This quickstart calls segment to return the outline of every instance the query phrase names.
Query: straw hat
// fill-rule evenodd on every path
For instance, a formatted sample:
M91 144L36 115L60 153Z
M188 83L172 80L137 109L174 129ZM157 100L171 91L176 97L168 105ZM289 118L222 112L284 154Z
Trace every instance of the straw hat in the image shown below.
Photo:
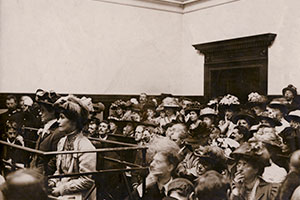
M206 116L215 116L216 118L217 114L216 111L214 109L207 107L205 108L200 111L200 115L199 118L204 118Z

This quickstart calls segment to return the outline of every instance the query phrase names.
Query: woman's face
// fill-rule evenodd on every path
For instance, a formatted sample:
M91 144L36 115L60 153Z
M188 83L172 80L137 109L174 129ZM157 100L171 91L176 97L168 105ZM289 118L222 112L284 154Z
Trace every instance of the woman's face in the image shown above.
M60 113L58 121L59 126L58 128L60 132L62 132L69 133L74 131L75 129L76 131L76 122L72 121L65 116L65 114L61 113Z
M227 109L225 112L225 118L229 120L231 120L233 116L234 112L231 110Z
M295 129L299 129L300 127L300 122L299 122L292 120L290 122L290 126Z
M119 116L123 114L123 109L119 107L116 109L116 112Z
M150 118L154 118L155 114L155 111L151 109L147 109L147 117Z
M240 119L237 121L237 125L240 126L247 128L249 131L250 127L250 124L244 119Z
M206 171L208 171L210 167L206 164L201 162L199 162L197 166L197 173L199 176L203 175Z
M44 123L46 123L51 120L55 118L55 112L54 110L50 112L48 111L44 105L41 105L40 108L40 114L39 112L41 119L41 121Z
M175 110L172 108L165 108L165 112L168 117L169 117L175 114Z
M243 138L243 133L242 135L236 127L231 134L230 137L234 140L238 142L240 142Z
M258 106L254 106L250 109L256 114L254 115L259 116L264 110L262 107Z
M239 174L243 177L243 181L247 181L245 182L252 180L256 177L257 177L258 169L254 168L250 163L243 159L240 159L237 164L236 166L237 170L236 174L234 175L238 175Z
M113 131L117 129L117 125L113 122L109 122L109 126L111 131Z
M137 126L135 130L135 141L140 141L142 139L144 128L141 126Z
M194 122L198 120L198 115L195 111L192 111L188 114L190 115L190 119L193 123Z
M202 120L206 125L207 127L211 127L213 123L213 121L210 117L206 116L202 118L204 119Z

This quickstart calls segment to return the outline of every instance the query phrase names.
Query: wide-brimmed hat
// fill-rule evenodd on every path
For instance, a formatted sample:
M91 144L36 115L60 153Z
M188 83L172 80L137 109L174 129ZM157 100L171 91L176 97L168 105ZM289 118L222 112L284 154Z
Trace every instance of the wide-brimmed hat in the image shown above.
M227 159L225 155L224 150L217 146L208 146L202 147L200 146L199 148L194 150L194 155L198 157L199 157L200 162L203 162L211 164L213 168L214 168L220 172L226 168L226 165Z
M232 122L236 124L239 119L244 119L250 123L250 127L251 126L258 123L257 122L257 121L255 117L250 113L245 110L242 111L234 115L232 119Z
M248 101L247 105L250 107L257 106L257 105L259 106L266 105L268 100L266 96L262 95L260 95L260 94L256 92L253 92L249 94L248 97Z
M207 107L203 109L200 111L199 119L200 117L201 119L205 117L206 116L216 117L217 115L216 111L213 109L209 107Z
M268 106L271 108L279 109L282 113L286 113L287 112L287 108L286 106L288 103L286 99L281 97L282 98L275 98L270 102Z
M235 96L230 94L228 94L222 98L219 103L219 111L222 112L223 112L228 109L236 111L239 109L240 105L239 99Z
M126 102L120 99L118 100L117 100L111 104L110 109L113 110L117 110L115 109L120 108L125 109L126 107Z
M104 111L105 109L105 105L103 103L99 102L97 103L93 103L93 105L92 103L93 107L95 113L100 113Z
M167 97L163 99L162 103L162 107L167 108L180 109L180 106L177 99L173 97Z
M54 106L60 110L62 112L63 112L74 120L76 120L77 124L77 125L81 126L78 128L82 128L88 121L89 111L89 109L85 103L80 99L75 96L71 95L67 95L69 96L61 97L54 103Z
M298 122L300 122L300 110L296 110L292 111L284 118L289 122L292 120Z
M270 166L270 154L264 144L260 141L250 141L244 143L233 152L231 153L231 157L235 159L237 161L241 158L243 158L255 161L259 164L261 164L263 167Z
M297 88L291 84L288 85L288 86L282 89L282 94L284 95L287 90L290 90L293 94L295 98L297 95Z
M48 91L41 89L37 89L36 93L35 94L35 98L36 102L38 102L40 104L46 104L52 106L53 106L56 101L60 98L60 95L53 91Z
M263 112L258 116L257 115L257 120L260 121L265 120L272 126L270 127L280 126L283 124L274 116L269 112L265 111Z
M192 102L194 103L187 104L186 108L185 109L185 114L190 113L188 112L195 111L198 115L200 112L201 108L201 104L198 102Z

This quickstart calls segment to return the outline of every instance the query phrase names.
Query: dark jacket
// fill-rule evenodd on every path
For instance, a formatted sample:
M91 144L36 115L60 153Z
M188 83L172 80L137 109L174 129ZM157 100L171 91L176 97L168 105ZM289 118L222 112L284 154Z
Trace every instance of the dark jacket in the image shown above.
M59 131L58 128L58 124L56 121L43 136L41 134L39 137L36 144L36 149L42 151L46 152L55 151L57 150L57 145L60 139L65 136L65 133ZM51 156L46 159L46 160L40 156L35 155L32 161L30 166L33 168L37 168L39 172L43 173L46 169L47 170L47 174L52 174L54 173L56 169L56 165L55 156ZM44 163L47 162L47 169L44 168Z

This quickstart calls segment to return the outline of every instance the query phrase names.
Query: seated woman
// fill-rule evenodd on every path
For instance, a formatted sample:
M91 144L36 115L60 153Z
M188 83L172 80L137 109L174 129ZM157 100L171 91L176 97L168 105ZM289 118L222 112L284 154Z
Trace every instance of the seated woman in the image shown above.
M55 106L57 106L61 110L58 122L59 126L59 131L66 133L66 136L60 139L57 146L57 151L73 151L94 150L95 148L89 140L85 137L81 131L84 126L88 120L88 110L81 100L74 96L68 96L66 97L62 97L55 102ZM56 163L57 169L54 175L60 175L74 173L78 173L91 172L96 170L96 153L78 153L74 154L61 154L57 155ZM60 196L64 195L75 194L85 196L92 187L94 182L88 174L83 176L75 177L65 177L59 180L57 179L53 179L49 180L49 187L53 187L52 194L55 196Z
M236 165L236 171L233 176L231 188L230 200L239 200L241 199L246 200L270 200L275 199L277 192L278 192L279 184L265 182L264 180L260 178L263 172L265 167L270 165L270 155L265 147L262 142L252 141L254 142L245 142L237 149L232 153L232 157L235 159Z

